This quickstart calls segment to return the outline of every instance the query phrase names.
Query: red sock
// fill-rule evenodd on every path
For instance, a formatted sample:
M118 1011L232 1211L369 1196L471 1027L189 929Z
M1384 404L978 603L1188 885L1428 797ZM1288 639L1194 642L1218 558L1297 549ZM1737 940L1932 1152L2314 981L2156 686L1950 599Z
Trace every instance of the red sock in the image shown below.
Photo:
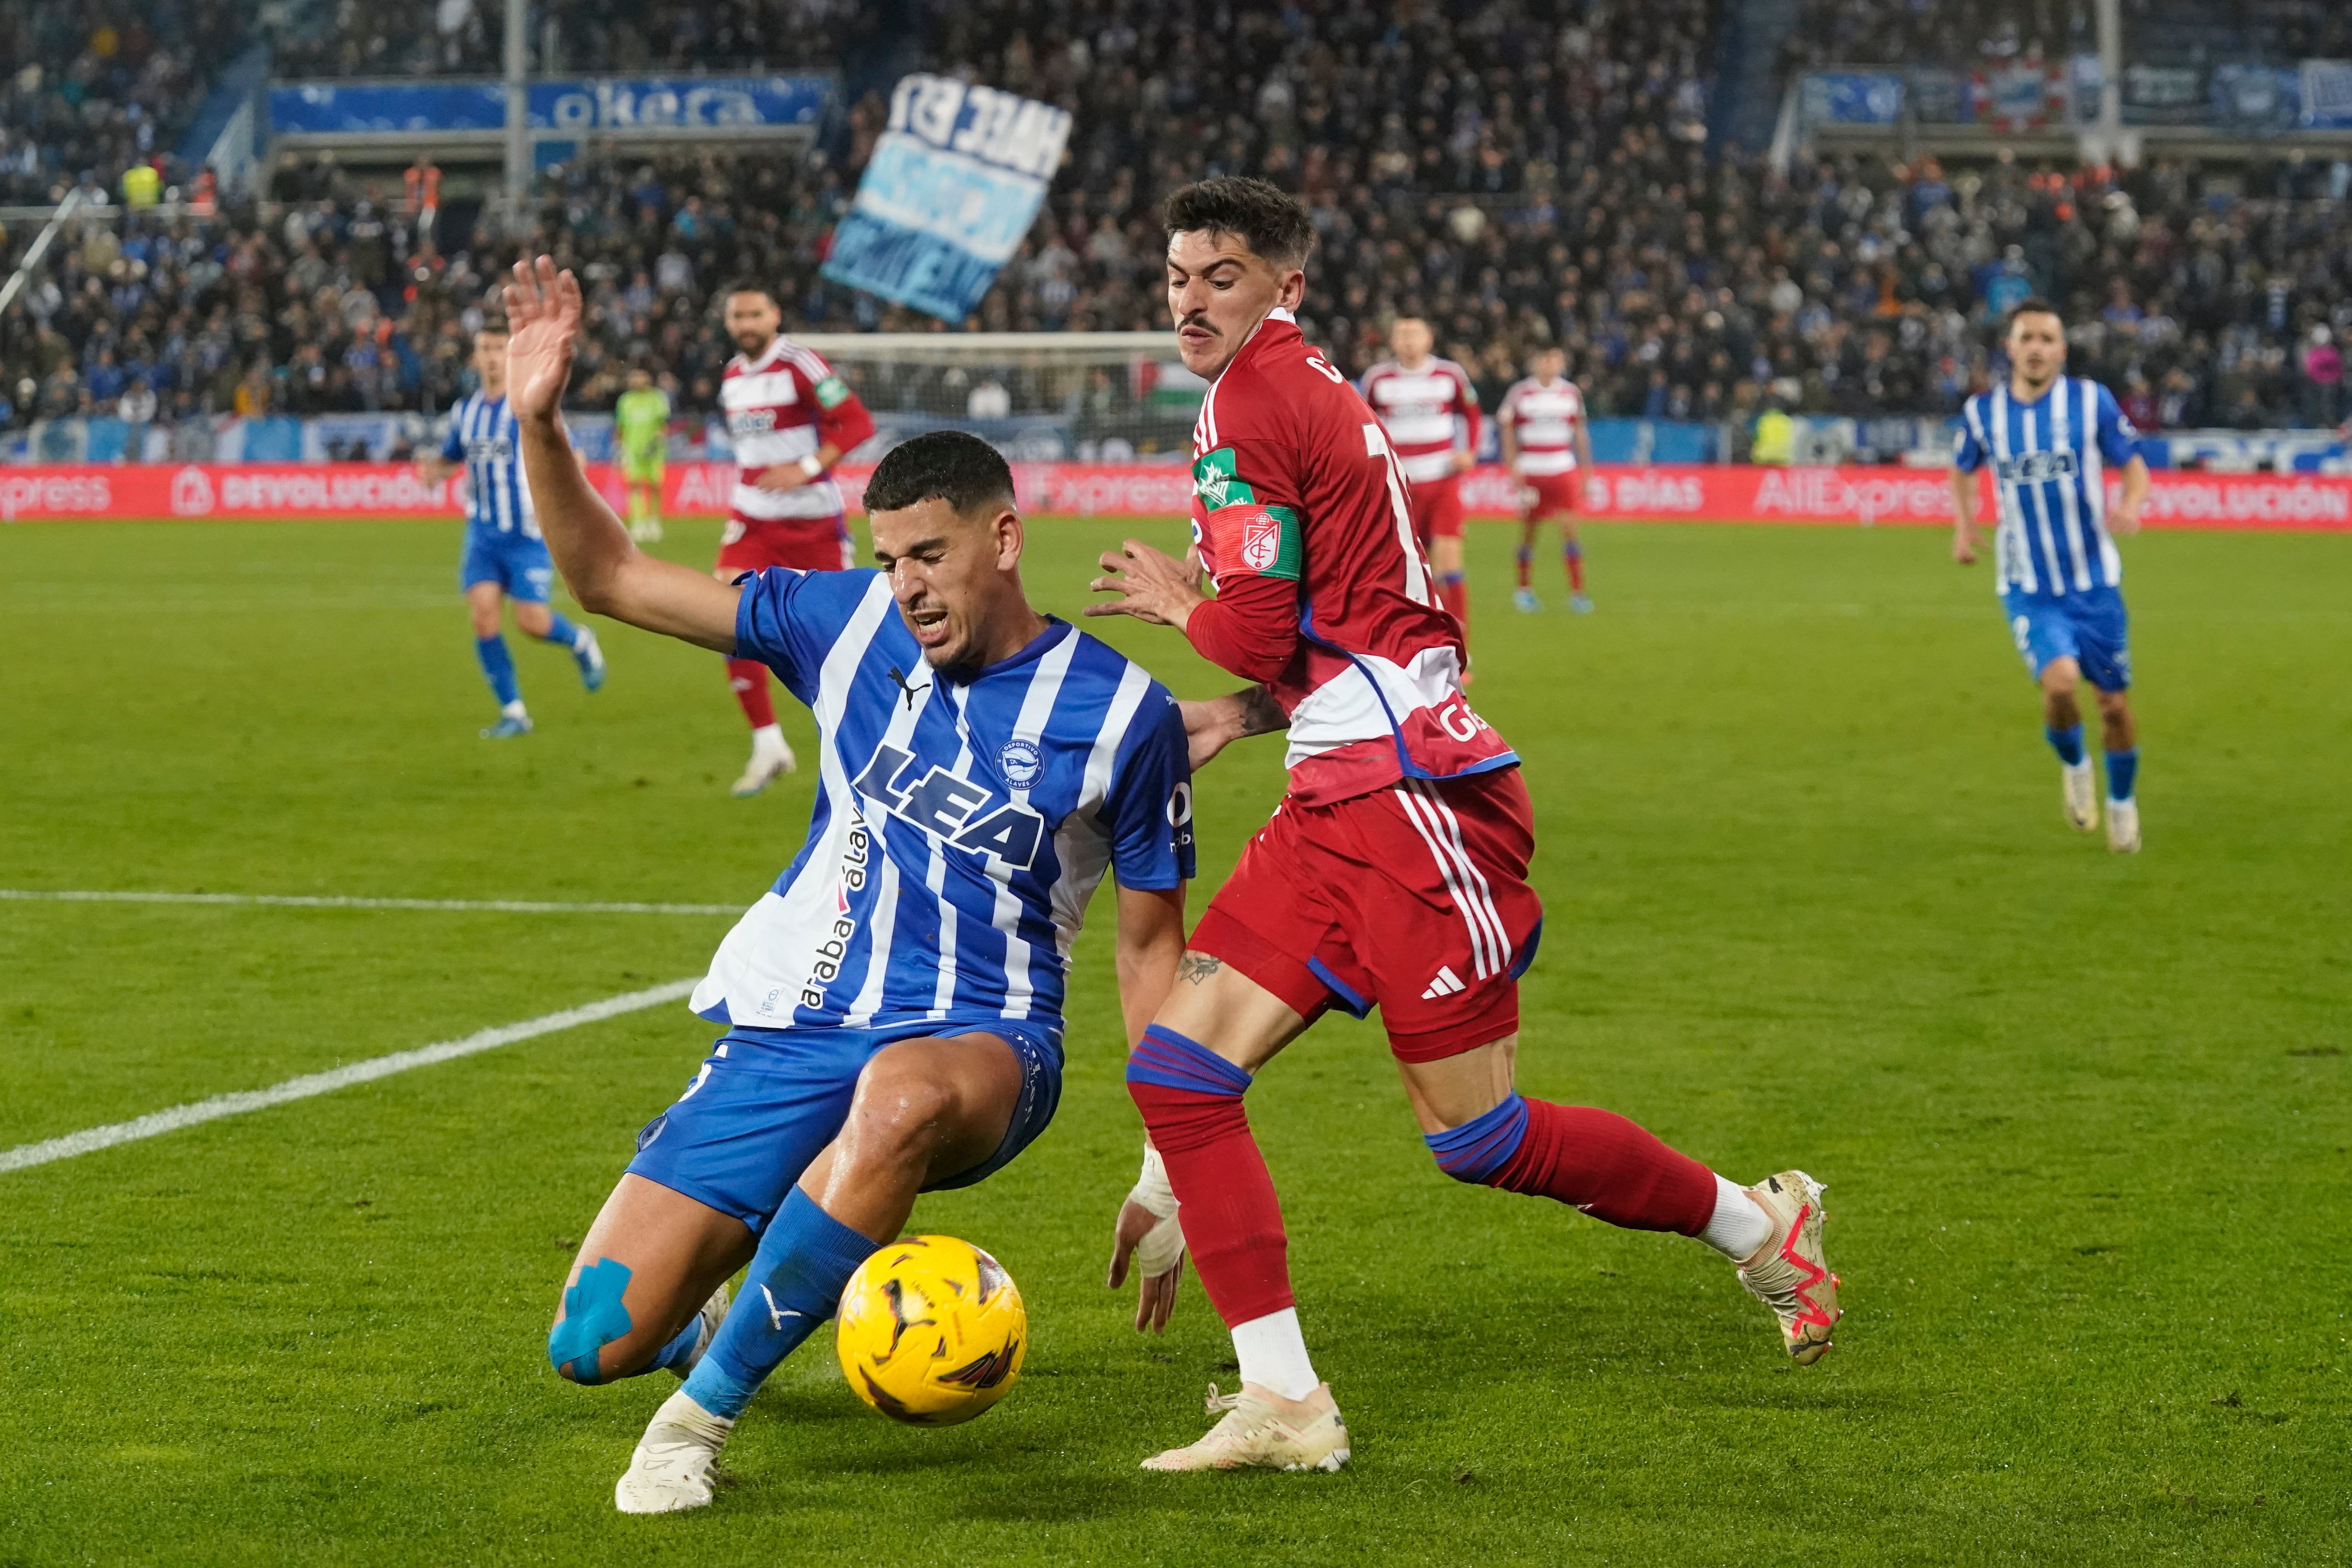
M1584 565L1580 544L1570 543L1564 548L1564 557L1571 591L1575 593L1581 593L1584 584Z
M1463 574L1458 573L1445 573L1439 575L1438 584L1441 600L1444 606L1463 626L1466 634L1467 621L1467 598L1466 583Z
M726 661L730 685L751 727L761 729L774 725L776 721L768 682L766 666L755 660L730 659Z
M1229 1328L1295 1306L1286 1264L1286 1238L1276 1195L1238 1094L1209 1094L1131 1079L1129 1085L1181 1205L1187 1248L1211 1301Z
M1674 1150L1629 1119L1594 1108L1567 1107L1528 1099L1526 1132L1515 1154L1487 1178L1487 1184L1512 1192L1550 1196L1616 1226L1698 1236L1713 1216L1717 1194L1716 1174L1706 1166Z

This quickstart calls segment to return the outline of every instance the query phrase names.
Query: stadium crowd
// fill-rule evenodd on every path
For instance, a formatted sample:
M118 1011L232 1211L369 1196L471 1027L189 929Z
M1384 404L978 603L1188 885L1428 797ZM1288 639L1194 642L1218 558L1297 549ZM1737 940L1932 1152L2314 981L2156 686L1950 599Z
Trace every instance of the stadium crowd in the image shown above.
M2053 61L2097 49L2095 6L2084 0L1804 0L1790 57L1801 66L1883 65L1964 68L2036 59ZM2248 0L2222 8L2196 0L2122 0L2123 22L2137 58L2155 63L2201 63L2238 58L2285 63L2309 58L2352 58L2352 12L2332 0Z
M1599 415L1744 420L1766 404L1820 413L1946 412L1994 372L1999 314L2028 291L2059 298L2077 324L2077 366L2110 380L2147 426L2332 424L2352 319L2352 219L2321 163L2223 171L2159 163L2137 170L2032 168L2005 157L1967 169L1840 157L1777 176L1747 154L1708 145L1705 126L1714 7L1706 0L1608 8L1516 0L1475 10L1390 12L1350 0L1285 12L992 3L940 17L933 60L1074 110L1071 152L1033 232L970 324L992 331L1161 328L1157 200L1203 172L1258 173L1300 194L1319 234L1305 325L1351 374L1375 360L1396 315L1424 315L1493 403L1538 344L1564 346ZM521 234L425 226L398 184L372 188L326 162L281 171L269 205L236 206L215 218L92 225L0 319L0 397L11 420L104 411L127 395L153 415L445 408L466 386L465 341L501 269L522 248L549 248L587 281L593 336L574 390L583 406L607 406L632 364L667 377L682 409L709 409L728 355L715 295L736 278L767 281L797 330L937 330L938 325L824 280L818 268L884 112L873 96L852 107L846 145L829 156L707 151L653 158L593 152L550 175ZM1027 410L1053 400L1015 381L1013 402ZM1128 390L1099 377L1083 395L1117 400Z

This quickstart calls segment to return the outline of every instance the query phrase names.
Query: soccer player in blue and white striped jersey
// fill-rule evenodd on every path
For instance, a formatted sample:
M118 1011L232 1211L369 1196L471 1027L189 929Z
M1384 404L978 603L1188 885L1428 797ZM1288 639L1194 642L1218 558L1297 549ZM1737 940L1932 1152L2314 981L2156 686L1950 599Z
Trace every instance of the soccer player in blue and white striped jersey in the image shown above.
M834 1310L851 1272L906 1224L919 1191L978 1183L1043 1132L1060 1096L1065 978L1084 910L1106 870L1118 879L1117 971L1130 1046L1167 996L1183 948L1184 889L1192 873L1192 799L1185 717L1167 690L1108 646L1030 607L1018 573L1024 535L1005 460L977 437L940 431L902 443L877 465L865 494L879 571L764 569L731 584L643 554L571 460L557 410L582 310L577 282L542 258L508 289L516 412L529 479L556 561L584 607L734 657L760 659L813 710L819 733L819 790L809 837L790 867L724 941L691 1005L725 1032L678 1100L641 1132L636 1154L582 1246L548 1347L562 1374L589 1384L666 1367L688 1382L656 1414L614 1493L623 1511L660 1512L708 1505L715 1456L760 1382ZM745 1293L727 1308L721 1282L750 1260Z
M2062 797L2069 825L2088 833L2099 816L2076 693L2081 679L2089 679L2101 714L2108 786L2107 835L2110 849L2135 853L2141 846L2136 796L2137 734L2127 694L2131 679L2126 613L2120 591L2121 562L2113 540L2137 532L2150 478L2133 428L2107 387L2063 374L2066 345L2063 321L2050 303L2029 298L2011 311L2006 342L2012 367L2008 381L1967 400L1954 461L1955 560L1966 566L1976 560L1979 469L1990 469L1997 518L1994 543L1996 584L2016 646L2043 692L2047 738L2062 761ZM2110 469L2120 478L2120 494L2111 507L2105 485Z
M438 457L419 460L419 474L430 483L463 470L467 483L467 531L458 580L469 608L478 660L502 711L482 733L487 740L528 734L532 727L502 631L502 602L513 599L517 626L532 637L563 647L572 653L586 689L595 691L604 682L604 658L592 628L572 622L549 604L554 573L522 475L514 417L504 395L508 333L503 324L487 324L475 334L473 360L480 387L455 405Z

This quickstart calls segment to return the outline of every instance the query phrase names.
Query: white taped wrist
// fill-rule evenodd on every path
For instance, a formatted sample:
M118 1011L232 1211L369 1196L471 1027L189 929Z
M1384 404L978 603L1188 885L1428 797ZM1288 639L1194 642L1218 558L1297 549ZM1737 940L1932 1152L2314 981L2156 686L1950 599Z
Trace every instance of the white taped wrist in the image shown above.
M1159 1223L1138 1242L1134 1256L1135 1266L1143 1279L1155 1279L1181 1263L1186 1245L1177 1213L1180 1205L1168 1181L1162 1159L1156 1149L1147 1149L1140 1175L1127 1199L1158 1216Z

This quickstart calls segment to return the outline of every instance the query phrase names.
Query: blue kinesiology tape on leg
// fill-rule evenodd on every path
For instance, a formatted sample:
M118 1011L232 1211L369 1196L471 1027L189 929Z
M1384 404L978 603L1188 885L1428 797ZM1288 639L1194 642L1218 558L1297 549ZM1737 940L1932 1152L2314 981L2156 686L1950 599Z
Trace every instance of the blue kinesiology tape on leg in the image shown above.
M2083 725L2079 722L2064 730L2045 725L2045 734L2053 750L2067 766L2079 766L2084 759Z
M2138 753L2136 747L2121 751L2105 752L2109 799L2120 802L2132 800L2135 795Z
M486 678L501 706L518 700L519 691L512 658L502 634L477 640L478 656Z
M687 1380L684 1392L707 1412L730 1419L738 1416L765 1378L823 1322L834 1315L850 1276L880 1245L829 1215L797 1185L765 1231L745 1278L745 1284L708 1350Z
M604 1346L628 1334L633 1323L623 1300L632 1271L615 1258L604 1258L583 1269L563 1297L563 1318L550 1332L548 1348L551 1363L580 1384L593 1384L600 1381L598 1355Z

